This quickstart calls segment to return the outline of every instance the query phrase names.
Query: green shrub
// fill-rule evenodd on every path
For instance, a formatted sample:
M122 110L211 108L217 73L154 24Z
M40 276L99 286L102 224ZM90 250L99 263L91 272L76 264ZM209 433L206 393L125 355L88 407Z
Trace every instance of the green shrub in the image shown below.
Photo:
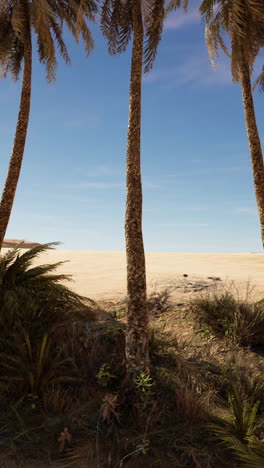
M240 394L238 386L237 386L231 372L229 373L230 391L228 397L230 407L232 411L232 417L228 418L221 418L217 416L210 416L210 422L205 425L210 433L211 440L217 440L219 444L232 451L236 459L240 462L239 466L246 468L252 467L261 468L264 464L264 443L256 437L256 431L264 428L263 418L257 416L258 409L260 402L255 400L254 395L249 399Z
M21 326L29 332L31 336L42 337L53 325L65 320L67 312L74 310L88 302L95 304L90 299L80 296L61 283L61 281L71 280L70 275L58 274L53 273L63 262L41 265L32 267L32 263L41 253L46 251L49 247L59 243L46 243L48 244L39 245L21 254L18 246L0 257L0 326L2 330L6 330L8 334L12 335L12 331Z

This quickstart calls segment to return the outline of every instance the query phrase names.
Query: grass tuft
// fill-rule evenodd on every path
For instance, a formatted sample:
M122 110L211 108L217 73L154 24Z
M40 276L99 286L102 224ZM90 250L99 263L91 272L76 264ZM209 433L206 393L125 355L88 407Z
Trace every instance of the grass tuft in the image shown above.
M226 337L235 343L244 346L256 346L260 345L264 347L264 305L263 301L254 302L250 301L248 289L246 295L243 299L234 293L234 285L230 289L222 288L224 289L214 288L213 292L206 291L193 300L191 305L192 311L196 317L203 325L207 325L213 333L221 337Z

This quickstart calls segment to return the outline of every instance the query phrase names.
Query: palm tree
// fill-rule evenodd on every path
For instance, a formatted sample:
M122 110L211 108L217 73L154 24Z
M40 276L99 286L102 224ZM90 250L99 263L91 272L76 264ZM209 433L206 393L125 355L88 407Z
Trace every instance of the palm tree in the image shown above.
M206 42L212 64L215 68L214 58L219 56L219 47L231 58L231 69L233 81L241 84L246 127L252 164L255 192L259 215L261 228L262 243L264 248L264 180L263 157L261 145L256 121L251 83L251 76L255 60L259 52L260 48L264 46L264 0L203 0L199 10L206 23ZM179 7L183 2L182 0L171 0L168 9L170 11ZM224 34L229 37L231 48L231 53L226 46ZM257 83L264 87L264 73L259 78ZM184 0L185 9L187 8L188 0Z
M32 30L36 32L38 47L39 61L45 65L48 83L54 81L56 77L56 43L62 56L66 63L71 62L63 38L63 24L65 22L78 43L80 34L84 41L87 54L93 49L93 41L86 23L86 18L93 20L97 11L96 0L1 0L0 9L0 64L4 76L10 73L13 79L17 80L20 74L22 62L24 62L22 88L18 118L14 142L7 176L0 204L0 250L6 232L13 204L20 173L26 139L30 111L32 68Z
M126 184L127 190L125 224L127 270L127 285L128 305L126 345L127 376L130 380L141 373L149 370L149 317L146 293L146 276L144 246L142 231L142 193L140 152L142 67L146 73L151 68L155 58L162 31L164 12L164 0L105 0L102 7L101 16L101 28L108 41L110 55L125 51L133 31L132 60L131 64L130 85L129 116L127 142L127 169Z

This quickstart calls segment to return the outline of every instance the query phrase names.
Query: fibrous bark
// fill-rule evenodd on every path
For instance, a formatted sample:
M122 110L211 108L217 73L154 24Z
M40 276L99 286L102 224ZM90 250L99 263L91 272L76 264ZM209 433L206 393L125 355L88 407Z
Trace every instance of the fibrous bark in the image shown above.
M135 376L149 369L149 318L146 294L146 280L145 257L142 230L142 190L141 177L140 154L141 112L141 93L142 71L143 43L143 28L141 6L140 0L136 0L133 6L133 42L130 85L129 120L127 146L127 190L125 226L126 242L127 273L128 315L127 319L128 323L126 342L126 350L127 372L128 377Z
M240 72L240 80L241 84L243 101L245 120L248 139L251 158L255 193L259 215L261 229L262 243L264 248L264 170L262 149L257 126L255 114L251 83L249 66L241 49Z

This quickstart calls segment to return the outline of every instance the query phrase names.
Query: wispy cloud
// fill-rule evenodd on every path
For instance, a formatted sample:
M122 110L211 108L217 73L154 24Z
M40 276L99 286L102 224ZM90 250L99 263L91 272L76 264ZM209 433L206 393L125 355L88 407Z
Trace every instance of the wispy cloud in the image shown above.
M115 175L116 173L116 171L112 168L106 165L99 165L95 167L90 169L91 170L83 171L82 169L82 174L85 173L85 176L90 177L109 176Z
M171 181L173 182L173 179L180 178L184 176L195 175L211 174L215 176L222 174L231 173L239 173L244 171L248 171L248 166L240 164L241 165L226 167L199 167L195 166L184 169L179 169L179 171L167 174L160 175L160 180L167 183Z
M77 183L69 184L64 184L63 187L69 189L89 189L87 188L102 189L123 188L127 187L126 186L125 181L124 183L106 182L81 182ZM160 187L160 186L149 181L143 181L142 186L143 184L143 189L145 188L156 189Z
M96 189L108 189L124 187L126 185L123 183L119 183L101 182L81 182L79 183L73 184L69 184L68 183L67 188L78 189L95 188Z
M195 24L200 22L201 20L201 16L198 10L198 8L191 8L186 13L182 10L178 10L177 12L173 13L165 20L164 25L164 30L175 30L183 28L186 26Z
M191 212L195 212L208 211L209 208L210 210L210 203L209 203L205 205L201 205L201 204L197 205L185 203L184 204L177 205L177 200L175 199L176 200L167 201L166 203L166 207L169 211L170 209L174 216L175 214L175 210L180 211L184 211L184 213ZM146 212L152 212L159 213L164 211L164 207L162 205L158 205L158 207L156 203L155 207L151 208L144 208L144 205L143 207L143 211Z
M256 215L257 213L257 208L251 207L239 207L234 210L235 213L240 214L251 214Z
M102 126L103 120L102 116L95 112L90 115L84 115L80 116L79 114L75 113L77 115L71 115L71 118L64 121L63 124L66 128L75 129L87 128L94 129L100 128Z
M177 66L165 68L163 69L152 71L143 78L144 83L159 83L164 87L168 89L172 89L186 85L202 86L231 85L232 81L230 69L230 64L228 59L224 57L219 58L217 61L217 66L216 70L213 69L207 54L206 50L199 50L199 53L188 58Z
M210 225L207 223L158 223L159 227L207 227Z

